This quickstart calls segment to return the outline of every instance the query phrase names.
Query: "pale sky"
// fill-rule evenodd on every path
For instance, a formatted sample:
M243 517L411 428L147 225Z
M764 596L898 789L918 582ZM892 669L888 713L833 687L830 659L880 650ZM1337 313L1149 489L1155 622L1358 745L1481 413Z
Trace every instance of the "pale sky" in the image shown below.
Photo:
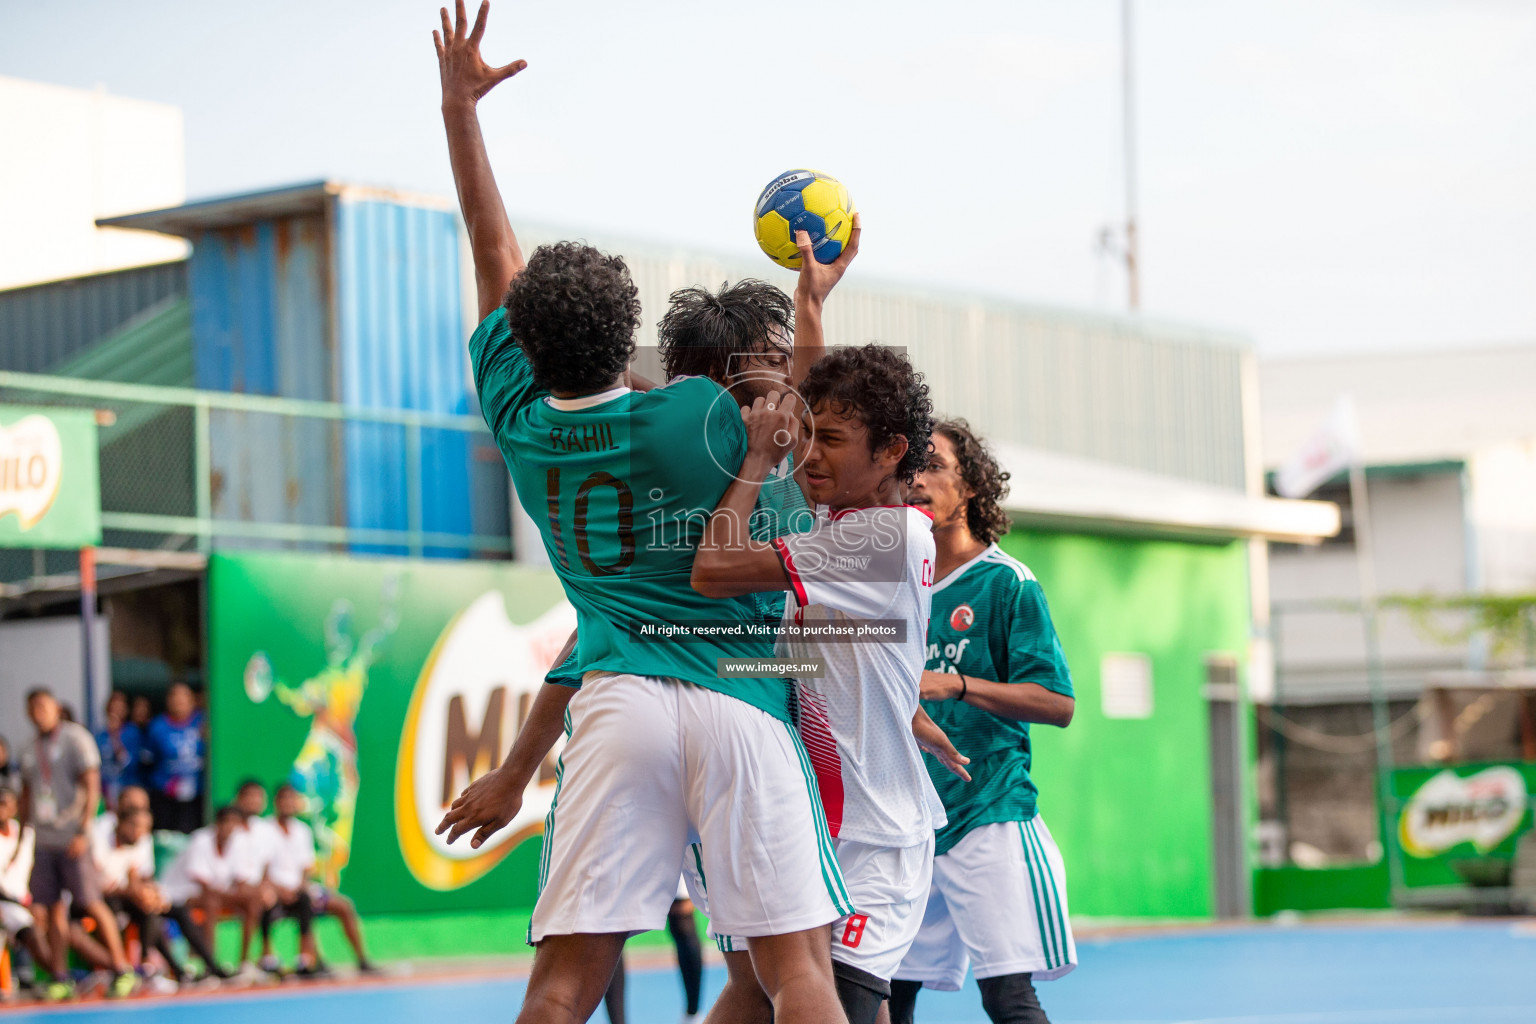
M864 214L866 233L855 275L1069 306L1120 309L1124 274L1095 252L1100 227L1121 219L1119 0L712 2L601 0L534 3L496 2L484 50L493 63L524 57L530 69L493 92L480 109L511 215L587 233L754 256L749 209L763 183L790 166L815 166L844 180ZM1138 0L1136 7L1144 307L1150 315L1242 331L1267 355L1536 343L1536 3L1509 0ZM174 104L185 110L188 195L202 197L323 177L451 194L430 32L438 20L431 0L262 0L257 3L0 1L0 73Z

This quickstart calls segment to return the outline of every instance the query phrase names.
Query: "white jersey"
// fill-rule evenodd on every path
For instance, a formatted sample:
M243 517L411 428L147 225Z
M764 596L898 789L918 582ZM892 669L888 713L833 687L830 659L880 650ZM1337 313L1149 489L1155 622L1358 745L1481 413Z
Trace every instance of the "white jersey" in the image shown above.
M133 854L128 866L134 868L140 880L153 880L156 872L154 842L150 834L146 832L132 848ZM105 812L94 819L91 826L90 841L93 852L101 850L118 849L115 838L118 819L114 812Z
M271 856L267 866L267 877L275 885L284 889L297 890L302 887L306 879L316 864L316 856L313 832L308 824L296 818L290 818L285 827L273 818L265 819L271 826L269 834L272 842Z
M182 903L198 895L204 887L216 891L227 891L239 880L240 856L233 835L222 852L217 848L215 825L209 825L194 831L182 852L172 861L161 880L161 887L167 899L174 904Z
M15 819L0 825L0 894L18 902L30 898L29 885L35 850L35 835L30 827L23 828Z
M816 774L829 828L834 837L876 846L905 847L926 841L947 821L910 726L918 707L920 676L925 664L935 556L931 517L910 505L844 510L834 514L818 507L816 524L809 532L785 536L774 541L792 585L776 655L786 659L823 661L826 674L797 680L798 725ZM827 630L821 635L797 636L794 629Z

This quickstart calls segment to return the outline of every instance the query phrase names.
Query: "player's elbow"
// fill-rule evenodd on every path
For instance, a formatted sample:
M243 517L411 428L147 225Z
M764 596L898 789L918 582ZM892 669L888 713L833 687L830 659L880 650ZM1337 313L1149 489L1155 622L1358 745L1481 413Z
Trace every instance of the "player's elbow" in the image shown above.
M695 560L691 571L690 582L695 591L706 597L717 599L733 596L726 580L701 549Z
M1055 720L1051 724L1064 728L1069 726L1074 716L1075 708L1075 698L1063 695L1057 702Z

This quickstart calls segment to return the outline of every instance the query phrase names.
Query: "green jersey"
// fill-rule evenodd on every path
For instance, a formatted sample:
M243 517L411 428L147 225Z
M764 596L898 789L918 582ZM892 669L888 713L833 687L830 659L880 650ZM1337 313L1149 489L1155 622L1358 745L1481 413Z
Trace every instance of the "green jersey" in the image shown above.
M993 545L934 584L925 669L1008 683L1034 683L1070 697L1073 693L1070 675L1043 592L1029 568ZM1031 753L1029 724L1003 718L956 700L922 702L923 707L962 754L970 757L971 782L960 781L930 755L925 755L931 778L943 802L949 823L936 834L936 855L946 853L972 829L984 824L1029 820L1036 815L1037 788L1030 775Z
M761 606L750 596L711 600L691 588L691 565L706 523L745 457L746 437L738 406L720 386L705 378L685 378L646 393L623 389L570 400L555 399L535 384L531 367L498 308L480 324L469 342L470 359L483 413L509 469L519 499L540 530L549 558L579 616L576 658L582 669L674 678L733 696L789 722L788 689L784 679L717 677L717 658L767 658L773 654L774 636L761 630Z
M815 522L815 514L793 476L793 457L791 454L765 481L759 492L750 522L751 535L755 540L767 541L787 534L807 531ZM783 618L786 591L758 592L748 595L758 606L759 620L769 628L777 629ZM560 664L551 668L545 678L545 682L579 688L583 673L575 649Z

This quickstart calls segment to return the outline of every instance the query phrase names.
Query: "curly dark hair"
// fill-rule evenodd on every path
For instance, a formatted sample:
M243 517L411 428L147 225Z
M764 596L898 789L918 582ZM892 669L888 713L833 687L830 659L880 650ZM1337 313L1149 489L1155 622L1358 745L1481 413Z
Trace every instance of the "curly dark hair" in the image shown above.
M958 470L962 480L971 494L966 507L967 525L973 537L988 545L1010 530L1011 522L1000 501L1008 495L1010 474L1000 467L993 452L984 440L977 436L966 420L957 418L936 422L934 432L945 436L954 446Z
M522 271L512 281L503 302L510 332L527 356L537 385L554 392L587 393L609 386L626 370L635 349L634 336L640 324L640 301L624 259L573 241L538 246Z
M667 312L658 325L659 355L668 378L681 375L704 376L722 382L740 367L732 366L732 356L760 350L766 340L776 334L793 335L793 303L789 296L777 287L757 279L744 279L733 285L724 282L717 294L695 286L672 292Z
M899 435L906 439L909 445L894 474L904 484L910 484L917 473L926 468L930 457L933 425L932 404L927 383L902 352L875 342L861 346L835 349L812 366L799 391L811 408L826 402L839 414L858 418L868 428L870 450L875 453Z

